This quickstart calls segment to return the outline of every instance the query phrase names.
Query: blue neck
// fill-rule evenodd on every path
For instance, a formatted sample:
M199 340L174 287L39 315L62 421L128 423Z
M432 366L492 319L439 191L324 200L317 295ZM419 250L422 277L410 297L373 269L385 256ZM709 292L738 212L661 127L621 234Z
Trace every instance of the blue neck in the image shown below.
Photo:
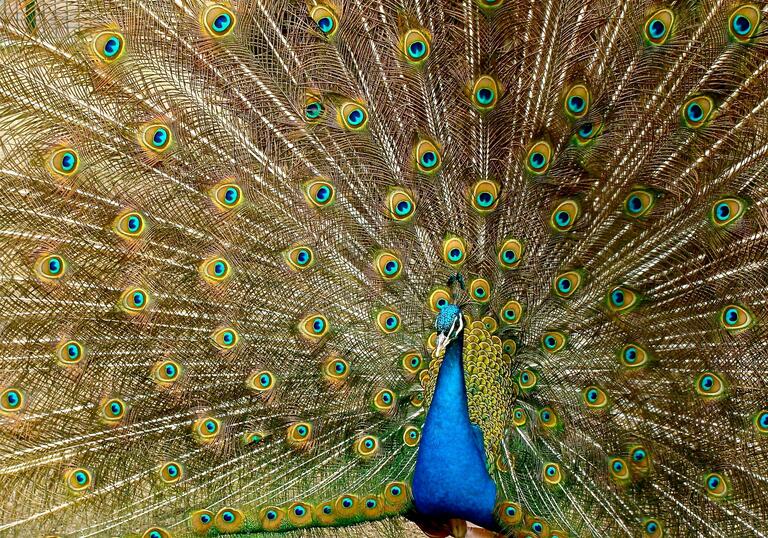
M467 520L491 530L498 529L494 516L496 497L496 487L487 470L481 430L469 421L462 359L463 337L461 333L447 348L438 376L437 385L428 411L419 446L412 487L415 507L420 516L438 520L457 518Z

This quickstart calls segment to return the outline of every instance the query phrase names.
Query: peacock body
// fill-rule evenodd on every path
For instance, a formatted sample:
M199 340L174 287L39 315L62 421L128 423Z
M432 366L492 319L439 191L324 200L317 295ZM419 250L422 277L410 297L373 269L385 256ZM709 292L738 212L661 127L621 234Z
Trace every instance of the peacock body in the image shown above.
M768 54L764 1L714 0L536 0L306 0L8 0L0 17L0 383L0 535L76 537L301 536L416 536L456 536L573 537L768 536L768 324Z

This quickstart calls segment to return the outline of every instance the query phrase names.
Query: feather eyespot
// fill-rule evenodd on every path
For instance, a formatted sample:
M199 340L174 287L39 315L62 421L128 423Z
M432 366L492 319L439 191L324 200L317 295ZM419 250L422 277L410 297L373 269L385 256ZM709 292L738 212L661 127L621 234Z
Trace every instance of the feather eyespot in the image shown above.
M35 273L39 279L50 282L57 280L63 277L67 269L67 264L62 256L55 254L50 254L39 257L35 264Z
M238 345L240 338L238 332L232 328L227 327L218 330L213 333L211 337L213 342L216 347L223 351L232 349Z
M556 427L558 423L558 419L557 415L553 409L549 407L545 407L538 411L538 421L540 425L546 429L551 429Z
M472 97L472 104L480 111L485 112L494 108L498 101L500 90L498 82L492 77L487 75L483 75L474 82L471 93Z
M722 309L720 319L720 323L723 328L730 332L736 332L744 330L750 327L754 321L751 313L745 308L739 305L731 304Z
M429 56L431 52L431 38L427 31L422 29L411 29L405 33L401 40L401 49L408 62L415 65L421 65Z
M255 373L248 377L247 386L251 389L261 393L267 392L274 388L276 382L274 374L266 369Z
M374 456L380 450L380 443L377 437L370 435L366 435L355 441L354 448L357 454L364 458L369 458Z
M239 185L236 184L230 180L231 181L225 181L216 186L211 189L210 194L212 200L217 207L222 210L228 210L233 209L241 204L243 200L242 191Z
M508 502L501 502L497 510L497 517L502 524L507 527L516 525L522 521L523 513L522 508L518 503Z
M234 29L236 22L236 17L232 10L225 6L220 4L215 4L204 9L202 13L202 20L203 26L206 32L213 37L218 38L228 35Z
M757 432L764 435L768 434L768 409L763 409L755 415L754 419L753 424Z
M203 279L210 284L217 284L226 280L231 274L231 267L229 263L224 257L216 256L203 261L199 268L199 271Z
M195 420L192 427L193 433L198 440L202 442L209 442L216 438L221 433L221 424L218 419L211 417L203 417Z
M312 93L308 93L305 99L304 108L304 120L311 124L318 123L322 117L325 111L324 105L320 97Z
M695 384L695 389L698 395L706 399L714 399L719 398L725 395L725 384L720 376L712 372L704 372L697 377Z
M547 141L538 141L532 145L527 154L525 164L528 171L536 175L542 175L548 171L552 154L552 147Z
M714 108L714 102L710 97L701 95L690 99L685 103L681 109L682 118L686 126L693 129L697 129L703 126L710 117Z
M609 471L610 475L615 481L622 482L627 482L630 476L629 468L626 462L623 458L615 457L610 459L608 463Z
M204 510L197 510L191 513L190 518L190 525L196 534L205 534L213 525L213 521L214 515L212 511L202 509Z
M329 324L327 318L321 314L315 313L306 317L300 322L298 327L301 335L311 340L318 340L325 336L329 330Z
M505 339L502 343L502 349L503 353L511 357L516 353L517 345L515 341L511 339Z
M92 40L91 45L92 51L99 60L104 63L112 63L121 57L124 51L125 45L125 39L121 33L114 31L104 31L95 35Z
M160 477L163 482L169 484L173 484L179 482L183 476L183 469L181 465L174 461L163 463L160 469Z
M499 316L502 323L509 325L517 325L521 322L523 311L522 306L517 300L509 300L500 308Z
M666 42L670 35L670 30L674 22L675 17L672 11L668 9L661 9L650 16L646 21L644 28L644 34L648 43L654 46L662 45Z
M442 308L450 303L451 299L450 289L441 286L433 289L430 293L428 302L430 310L435 313L439 313Z
M92 477L91 472L84 468L76 468L67 471L65 474L65 484L74 492L80 493L92 487Z
M116 398L112 398L103 402L100 409L101 418L104 422L112 424L120 421L126 415L126 406L123 400Z
M158 362L153 366L151 374L154 381L160 384L170 384L177 380L181 372L181 366L175 361L168 359Z
M624 313L628 312L639 304L640 298L638 294L628 288L620 286L615 288L608 293L607 299L607 303L610 310L616 313Z
M603 126L600 121L595 121L593 122L586 122L580 125L575 134L572 140L579 146L585 146L593 141L602 131Z
M416 351L410 351L403 354L401 358L401 364L406 373L410 375L416 375L422 369L424 362L421 354Z
M373 399L373 406L376 411L387 414L393 411L397 403L395 394L390 389L382 389L376 393Z
M133 315L137 314L146 309L150 302L149 294L143 288L127 288L121 295L119 303L122 309L127 313Z
M52 174L65 177L69 177L74 175L79 171L80 161L78 153L73 149L69 147L62 147L51 152L46 162L46 166Z
M496 182L488 180L479 180L471 187L470 196L471 205L474 210L481 214L487 214L493 211L498 207L500 188Z
M608 405L609 401L604 391L600 388L596 386L589 386L582 391L582 396L584 404L591 409L603 409Z
M646 365L649 359L649 354L644 348L634 343L624 345L619 353L619 359L623 366L630 368L638 368Z
M385 510L394 514L407 505L409 496L408 491L408 486L403 482L390 482L384 486L383 498L385 506Z
M747 205L742 200L731 197L727 197L718 200L712 205L711 216L712 223L718 228L722 228L731 224L742 217Z
M643 533L646 538L661 538L663 535L663 525L658 520L654 519L646 519L643 524Z
M373 520L377 519L382 515L384 506L381 498L377 495L370 495L361 499L360 507L361 515L368 520Z
M485 303L489 301L491 294L490 284L485 278L475 278L470 282L469 287L470 294L473 300L480 303Z
M562 479L562 474L559 465L555 463L548 463L544 465L542 475L543 480L548 484L552 485L556 485L560 483Z
M561 298L568 298L572 296L580 286L582 282L582 275L580 271L569 271L556 276L554 283L554 293Z
M635 445L630 447L629 452L629 462L632 469L634 471L641 474L646 474L650 469L650 458L647 450L642 445Z
M425 139L421 139L416 143L414 153L415 151L416 168L421 173L430 175L436 173L441 167L441 157L440 152L436 145L430 141Z
M498 8L503 4L504 0L475 0L481 9L482 8L489 10L494 10Z
M139 237L145 230L145 217L138 211L129 210L118 215L114 222L114 229L117 234L126 239L133 239Z
M386 280L393 280L398 278L402 272L402 262L394 253L386 251L382 251L375 256L374 261L374 265L379 275Z
M543 333L541 339L541 345L543 350L549 353L556 353L565 347L567 340L566 334L559 331L548 331Z
M565 200L558 205L551 214L550 221L550 226L556 231L567 231L571 229L580 215L580 206L575 200Z
M527 422L527 415L525 411L522 407L516 407L513 409L512 418L513 424L517 427L523 427Z
M450 235L443 241L442 248L442 257L446 264L450 265L451 267L458 268L466 261L467 247L465 240L455 236Z
M0 412L5 414L16 413L23 409L25 402L25 398L23 393L20 389L11 387L4 390L0 394Z
M480 320L484 327L486 331L490 334L494 334L498 329L498 323L494 317L490 315L486 315Z
M734 11L729 18L728 28L731 38L742 43L748 42L756 33L761 20L761 12L757 6L751 4L747 4L741 6Z
M296 502L289 506L286 512L288 519L293 526L302 527L309 525L312 521L312 507L308 504L300 502Z
M391 310L381 310L376 316L376 324L379 330L386 334L391 334L397 332L401 326L401 319L398 313Z
M323 374L325 378L333 384L339 384L344 382L348 378L350 371L349 363L345 360L339 357L332 357L323 364Z
M352 131L360 131L366 127L368 119L368 113L365 107L358 103L354 102L344 102L339 108L339 122L342 127Z
M565 112L569 117L577 119L584 117L589 110L590 102L591 98L589 90L584 84L575 84L567 91L564 101L564 106Z
M139 140L140 144L146 149L153 153L163 153L170 147L173 137L170 129L167 125L160 123L152 123L144 126L140 129Z
M305 197L309 203L318 208L325 208L330 206L334 203L336 195L336 191L332 184L325 180L320 178L304 182L303 189Z
M631 217L636 218L643 217L652 209L655 204L655 197L650 191L643 189L637 189L630 192L625 199L623 205L626 214Z
M403 441L405 445L411 447L415 447L419 442L421 433L417 426L409 425L404 428L403 435Z
M338 497L334 504L335 512L342 518L350 518L356 516L359 502L357 496L349 494L343 494Z
M277 531L281 527L285 514L281 508L274 506L268 506L261 510L259 519L262 527L265 531Z
M706 475L704 478L705 489L708 495L712 497L719 498L724 497L728 491L728 485L723 475L719 473L714 472Z
M287 430L287 440L290 446L296 449L302 449L307 447L311 439L312 439L313 427L310 422L303 421L301 422L297 422L290 425Z
M298 245L300 246L295 246L283 253L284 258L289 267L294 270L299 271L312 267L316 261L313 249L308 246Z
M59 363L64 366L71 366L81 361L84 355L84 350L82 344L75 340L68 340L59 345L56 350L56 356Z
M242 529L245 522L245 517L241 511L233 508L225 507L218 511L214 518L214 524L219 531L223 533L235 533Z
M160 527L150 527L143 533L141 538L172 538L171 533L165 529Z
M339 25L337 14L330 7L322 5L317 5L310 9L310 16L314 21L320 31L326 37L331 38L337 33Z
M391 188L387 196L386 203L389 217L397 221L404 222L408 221L414 216L416 207L415 201L412 195L402 188Z
M527 392L534 390L538 382L538 375L534 370L530 369L523 369L518 378L518 383L522 391Z
M523 245L518 239L510 238L504 241L497 253L497 259L500 266L505 269L514 269L518 267L522 259L523 253Z

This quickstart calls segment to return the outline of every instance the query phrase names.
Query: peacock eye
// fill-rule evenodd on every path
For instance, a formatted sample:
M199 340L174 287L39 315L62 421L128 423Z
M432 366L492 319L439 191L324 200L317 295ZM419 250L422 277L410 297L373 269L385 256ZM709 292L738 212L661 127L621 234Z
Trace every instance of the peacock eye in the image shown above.
M285 514L285 512L281 508L273 506L267 506L261 510L259 518L262 528L266 531L277 531L281 527Z
M195 510L190 516L190 523L192 528L196 533L201 534L207 532L212 527L214 514L207 510Z
M469 285L469 292L474 301L485 303L489 301L491 295L490 284L485 278L474 278Z
M562 479L561 471L559 465L555 463L546 463L543 469L543 478L545 482L551 485L555 485L560 483ZM534 522L534 527L536 524Z
M329 329L329 324L327 319L324 315L317 313L307 315L299 324L299 332L305 337L311 340L318 340L324 336L325 336Z
M376 323L379 329L386 334L391 334L397 332L400 328L401 318L397 313L391 310L381 310L376 317Z
M115 61L123 55L125 41L123 35L114 31L104 31L95 35L92 41L92 51L99 60L104 63L110 63Z
M438 147L432 142L425 139L420 139L415 146L415 153L416 167L418 171L424 174L434 174L441 168L441 157Z
M624 346L619 353L619 360L626 368L637 368L645 365L648 361L649 355L644 348L634 343L631 343Z
M283 257L290 268L298 271L310 268L315 264L315 256L313 250L308 246L296 246L282 253Z
M386 280L393 280L399 277L402 271L402 264L399 258L393 253L384 251L377 254L374 259L374 265L380 276Z
M152 123L141 127L139 141L143 147L153 153L161 153L167 150L170 146L172 139L172 135L169 127L163 124Z
M702 127L709 118L714 108L714 102L710 97L701 95L690 99L685 103L681 109L681 114L684 122L689 128L696 129Z
M474 82L472 89L472 103L479 111L488 111L494 108L498 100L499 92L499 86L497 81L492 77L487 75L483 75Z
M38 278L44 281L54 281L63 277L67 269L67 265L63 257L55 254L45 255L40 257L35 264L35 272Z
M412 447L418 445L420 438L420 430L416 426L410 425L404 429L403 434L403 441L407 446Z
M416 206L414 198L409 192L404 189L397 187L389 190L386 201L388 212L388 216L397 221L404 222L408 221L414 216Z
M355 442L354 448L358 455L364 458L369 458L375 455L378 451L380 446L378 438L367 434L366 436L362 437ZM350 506L345 506L343 507L347 508Z
M242 201L242 191L240 186L230 181L225 181L211 189L210 196L217 207L222 210L230 210L240 205Z
M180 481L183 476L183 471L181 466L176 462L166 462L161 466L160 471L160 477L163 482L170 484Z
M214 517L214 522L218 531L225 533L237 533L243 526L245 522L245 515L239 510L228 507L223 507Z
M741 200L731 197L728 197L717 200L712 206L711 215L711 222L718 228L722 228L732 223L741 218L746 208L746 204Z
M71 366L81 361L84 352L82 344L74 340L69 340L61 344L57 347L56 354L59 363L64 366Z
M755 415L754 420L754 426L758 433L763 434L768 434L768 409L763 409Z
M310 93L306 95L305 101L304 116L306 121L310 123L316 123L322 116L325 109L322 101L319 96Z
M181 372L181 368L179 364L172 360L164 360L155 364L152 369L152 378L157 382L161 384L167 384L172 383L177 380Z
M517 300L508 300L501 308L499 312L499 316L502 322L503 323L509 325L516 325L520 323L523 311L522 306Z
M590 386L582 391L582 395L583 401L588 408L593 409L603 409L608 403L608 399L604 391L598 387L594 386Z
M385 414L389 414L394 410L396 403L395 393L388 389L382 389L376 393L373 399L373 405L375 410Z
M430 310L435 313L439 313L442 308L449 304L451 298L450 291L445 287L440 286L433 289L430 293L428 303Z
M756 33L761 19L761 12L755 5L747 4L739 7L730 15L728 27L731 38L738 42L744 43L749 41Z
M528 369L524 369L520 374L518 379L518 383L522 391L528 392L532 391L536 387L538 380L538 376L534 370Z
M401 40L401 47L404 54L409 63L416 65L420 65L429 57L431 50L430 46L431 40L426 30L418 29L411 29L406 32Z
M556 231L567 231L571 229L580 215L580 206L575 200L565 200L558 205L551 214L550 223L551 227Z
M229 263L224 257L216 256L203 261L199 267L199 271L203 279L210 284L217 284L227 279L231 273L231 268Z
M557 331L549 331L542 334L541 341L542 348L547 352L551 353L555 353L561 350L565 346L567 339L564 333Z
M528 151L525 164L528 171L534 174L539 175L546 173L549 167L552 153L552 147L547 141L538 141L532 145Z
M712 399L722 397L725 393L725 385L720 376L712 372L704 372L698 376L695 385L697 394L703 398L708 399Z
M638 218L644 216L651 210L655 203L655 197L650 191L643 189L637 189L630 192L625 199L623 205L626 214L631 217Z
M449 235L443 242L441 251L443 260L449 265L456 268L461 266L466 260L466 256L467 248L465 240L455 236Z
M338 18L335 12L330 7L321 5L317 5L310 10L310 17L312 18L323 35L330 38L334 36L338 30Z
M55 150L51 152L46 162L46 166L51 173L55 175L67 177L72 176L79 170L80 160L77 152L73 149L69 147L63 147Z
M628 288L619 286L615 288L608 293L607 302L611 311L618 313L624 313L629 311L638 305L640 298L638 294Z
M587 122L580 125L574 136L574 142L579 146L585 146L595 139L599 135L602 130L602 123L598 121L593 122Z
M266 392L272 389L275 384L275 378L272 372L264 370L253 374L249 377L247 384L248 387L259 392Z
M521 506L519 504L505 501L500 503L497 512L497 516L502 523L506 526L513 526L518 524L522 519L523 514Z
M340 384L344 382L349 375L349 369L350 371L349 363L345 360L341 358L331 358L325 362L322 371L325 378L333 384Z
M629 479L629 468L624 459L618 457L614 457L609 460L608 464L609 472L612 478L617 481L623 482Z
M670 34L670 29L674 21L674 15L672 11L668 9L661 9L650 16L646 21L644 28L645 37L648 43L654 46L663 45L667 40Z
M499 248L497 254L497 260L500 266L505 269L513 269L518 267L522 259L523 251L523 245L518 239L512 238L507 238Z
M239 342L239 334L235 329L227 327L218 330L213 333L211 337L215 346L221 350L228 350L236 347Z
M235 14L228 8L220 4L208 6L204 11L202 15L203 26L206 32L213 37L218 38L228 35L234 28L236 21Z
M25 399L22 391L16 388L7 388L0 395L0 412L5 413L15 413L19 411L23 408Z
M473 184L470 190L470 201L473 209L482 215L487 214L495 210L498 206L499 200L500 187L496 182L488 180L480 180Z
M722 497L726 495L728 489L726 481L722 475L718 473L710 473L704 477L705 488L708 495L715 497Z
M731 304L722 309L720 319L720 323L723 328L730 332L737 332L749 328L753 322L752 314L745 308L739 305Z
M287 441L294 449L304 449L309 446L309 443L312 438L313 428L312 424L309 422L297 422L290 425L287 430Z
M211 441L219 435L221 428L221 424L218 419L211 417L203 417L195 421L192 428L193 432L200 442L207 442Z
M121 399L113 398L115 399L110 399L104 402L101 407L101 418L108 423L112 423L120 421L124 417L126 410L125 404Z
M581 273L578 271L569 271L559 275L555 278L554 285L554 291L556 295L562 298L570 298L580 286L582 279Z
M129 314L137 314L146 309L149 303L149 296L147 292L140 288L128 288L121 294L120 303L121 307Z
M340 106L339 111L341 125L349 130L358 131L362 129L366 126L368 119L368 112L361 104L353 102L346 102Z
M513 411L513 424L518 427L524 426L527 422L527 415L522 407L515 407Z
M335 189L331 183L323 179L314 179L304 183L303 190L305 197L314 207L323 208L328 207L333 204L336 194Z
M564 101L564 106L566 114L570 117L576 119L581 118L586 115L589 109L590 101L590 93L588 88L583 84L575 84L567 91Z

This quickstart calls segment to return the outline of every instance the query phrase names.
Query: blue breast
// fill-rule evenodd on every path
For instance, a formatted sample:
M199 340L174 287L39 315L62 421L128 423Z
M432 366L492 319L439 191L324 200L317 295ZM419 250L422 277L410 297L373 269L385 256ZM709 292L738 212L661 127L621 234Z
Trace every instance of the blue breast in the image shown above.
M498 530L494 517L496 498L496 486L487 471L481 431L470 422L469 418L461 356L464 336L460 335L447 348L438 376L437 385L428 411L419 446L412 486L415 507L418 513L426 517L439 520L458 518L467 520L491 530Z

